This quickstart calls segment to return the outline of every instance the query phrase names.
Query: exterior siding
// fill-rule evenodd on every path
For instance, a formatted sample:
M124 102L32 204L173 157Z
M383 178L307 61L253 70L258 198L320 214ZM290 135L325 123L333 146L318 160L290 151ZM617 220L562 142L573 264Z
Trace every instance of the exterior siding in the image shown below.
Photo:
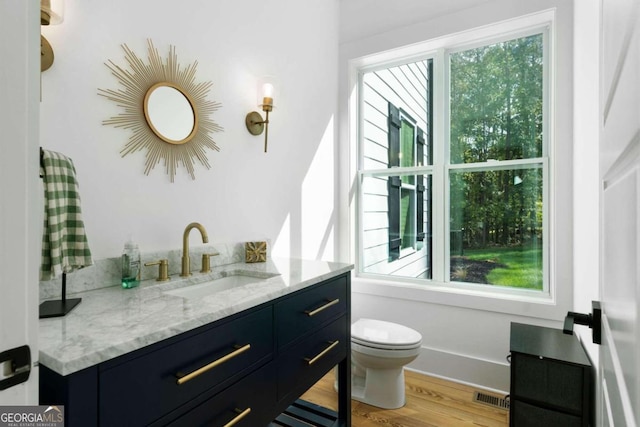
M386 169L388 165L388 102L392 103L415 121L417 126L424 131L428 131L428 110L427 87L428 65L426 60L367 73L363 77L362 93L363 97L362 119L363 145L363 170L378 169ZM426 247L390 262L388 245L389 237L387 177L368 177L363 181L362 194L363 261L362 270L369 273L394 275L408 277L429 277ZM425 212L429 203L428 194L426 191L423 203ZM424 230L428 230L428 217L425 213Z

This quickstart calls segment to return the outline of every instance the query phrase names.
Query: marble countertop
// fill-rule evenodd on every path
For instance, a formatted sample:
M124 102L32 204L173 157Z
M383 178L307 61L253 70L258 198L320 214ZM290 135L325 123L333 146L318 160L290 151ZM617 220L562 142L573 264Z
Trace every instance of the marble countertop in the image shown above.
M39 362L62 375L67 375L207 324L349 271L354 267L350 264L285 258L269 258L266 263L238 263L217 267L213 273L204 274L195 272L188 279L173 275L168 282L143 281L138 288L124 289L116 286L83 292L68 296L82 298L82 302L71 312L64 317L44 319L39 320ZM257 282L218 292L200 299L190 299L169 295L163 292L197 283L246 271L257 277L267 277L277 275Z

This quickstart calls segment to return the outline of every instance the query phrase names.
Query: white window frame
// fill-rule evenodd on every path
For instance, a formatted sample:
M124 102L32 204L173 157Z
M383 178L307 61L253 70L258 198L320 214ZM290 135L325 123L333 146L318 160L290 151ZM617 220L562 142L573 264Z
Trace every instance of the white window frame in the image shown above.
M480 45L489 44L493 41L514 38L545 29L545 74L544 119L549 159L544 155L540 162L546 173L543 195L546 210L543 224L545 236L544 269L545 284L542 292L502 287L498 293L490 286L465 283L453 286L447 281L437 280L445 276L447 263L443 262L449 242L449 233L434 231L433 258L434 280L425 284L424 278L419 285L411 278L370 276L365 273L356 273L354 280L354 291L364 293L514 314L526 313L535 317L556 318L570 305L571 282L559 293L557 283L559 276L568 277L564 267L560 275L555 274L556 262L553 245L557 242L555 224L554 187L555 115L555 45L555 10L550 9L471 30L375 54L349 61L351 85L355 89L349 95L349 118L351 141L357 145L357 153L361 152L361 124L356 114L362 105L361 92L361 74L376 69L386 68L419 60L434 58L443 65L446 49L469 49L474 42ZM443 130L448 129L447 114L434 107L433 116L434 159L449 154L443 150L442 140L447 137ZM358 242L362 242L361 213L356 199L351 226ZM448 170L441 161L440 166L421 168L420 173L431 174L442 183L448 176ZM433 100L435 105L449 105L444 101L449 85L434 84ZM434 184L433 195L434 205L445 206L444 186ZM444 220L447 210L434 208L433 217L434 224L445 224L447 232L450 225ZM355 183L360 184L362 176L375 171L360 172L360 158L356 157L353 164ZM434 80L442 82L444 78L442 67L434 66ZM362 262L357 242L352 247L355 264ZM562 195L571 190L563 187ZM512 164L521 167L518 159Z

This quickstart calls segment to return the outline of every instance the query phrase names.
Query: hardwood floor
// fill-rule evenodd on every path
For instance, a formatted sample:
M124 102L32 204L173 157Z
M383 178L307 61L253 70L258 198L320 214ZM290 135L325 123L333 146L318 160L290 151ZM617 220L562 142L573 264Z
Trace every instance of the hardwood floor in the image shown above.
M407 403L404 407L396 410L385 410L368 405L352 400L352 427L378 427L382 426L405 427L429 427L470 426L503 427L508 426L508 411L472 401L475 388L405 370L406 392ZM334 373L332 371L301 397L305 400L332 409L337 410L337 394L333 388ZM487 394L496 395L489 391Z

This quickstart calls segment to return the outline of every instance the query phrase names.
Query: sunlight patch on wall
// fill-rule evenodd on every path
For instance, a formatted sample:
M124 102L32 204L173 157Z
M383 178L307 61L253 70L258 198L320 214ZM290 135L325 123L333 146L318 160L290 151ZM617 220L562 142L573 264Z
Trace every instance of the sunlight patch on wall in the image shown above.
M291 256L291 242L290 238L291 234L291 225L290 214L288 214L275 240L271 253L272 256L283 257L287 257Z
M301 245L303 258L333 260L334 256L334 235L335 217L334 213L335 203L335 187L337 179L335 171L334 143L335 131L333 115L329 120L312 161L302 184L301 193Z

